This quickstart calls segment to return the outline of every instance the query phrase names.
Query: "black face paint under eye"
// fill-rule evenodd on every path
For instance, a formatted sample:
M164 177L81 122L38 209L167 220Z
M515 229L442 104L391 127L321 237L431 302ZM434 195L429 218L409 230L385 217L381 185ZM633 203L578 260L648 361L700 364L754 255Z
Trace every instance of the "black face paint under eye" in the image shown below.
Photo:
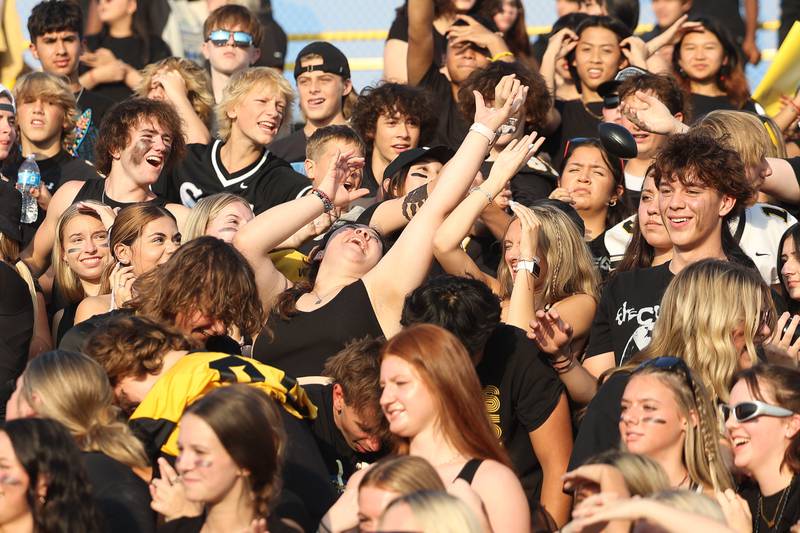
M71 254L78 253L83 249L81 248L68 248L66 252L67 254Z
M659 417L653 416L647 416L641 418L641 422L644 423L660 424L663 425L667 424L666 420Z

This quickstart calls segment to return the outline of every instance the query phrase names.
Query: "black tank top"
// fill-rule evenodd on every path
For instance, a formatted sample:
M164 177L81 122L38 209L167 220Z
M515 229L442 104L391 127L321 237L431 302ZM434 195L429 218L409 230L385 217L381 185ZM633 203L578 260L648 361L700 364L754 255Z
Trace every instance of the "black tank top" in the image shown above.
M274 333L272 342L266 330L259 335L253 348L253 358L285 371L288 375L296 377L321 375L326 359L343 349L348 342L368 336L381 337L383 333L373 308L363 281L359 280L342 289L330 302L312 311L301 312L287 320L283 320L272 312L266 326Z
M105 179L94 179L87 180L78 192L73 200L73 203L86 200L91 200L103 203L113 209L122 208L134 204L138 202L119 202L111 198L104 193L105 183ZM157 196L157 197L144 203L151 203L164 208L168 203L166 199Z
M471 485L473 481L475 475L478 469L482 463L484 459L477 459L473 458L468 461L462 468L454 480L462 479Z

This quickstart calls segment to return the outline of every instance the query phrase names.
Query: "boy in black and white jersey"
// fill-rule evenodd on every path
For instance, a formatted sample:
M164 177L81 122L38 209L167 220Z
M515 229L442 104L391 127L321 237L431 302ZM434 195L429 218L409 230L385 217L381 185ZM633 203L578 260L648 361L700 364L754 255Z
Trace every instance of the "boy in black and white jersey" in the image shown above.
M268 67L256 67L236 73L232 76L216 109L220 137L209 144L192 144L188 146L187 156L170 174L162 175L158 188L166 198L191 207L201 198L222 192L236 194L246 199L253 207L256 214L309 192L311 186L307 178L292 170L288 163L272 154L265 148L274 138L288 115L293 99L293 92L288 82L276 71Z

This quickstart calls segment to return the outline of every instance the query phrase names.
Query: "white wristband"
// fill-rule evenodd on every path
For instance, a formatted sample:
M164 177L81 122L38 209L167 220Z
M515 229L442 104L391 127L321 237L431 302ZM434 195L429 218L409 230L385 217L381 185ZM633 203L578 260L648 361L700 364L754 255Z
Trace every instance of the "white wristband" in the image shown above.
M495 140L497 134L485 125L478 122L475 122L470 126L469 131L473 131L485 137L491 145Z

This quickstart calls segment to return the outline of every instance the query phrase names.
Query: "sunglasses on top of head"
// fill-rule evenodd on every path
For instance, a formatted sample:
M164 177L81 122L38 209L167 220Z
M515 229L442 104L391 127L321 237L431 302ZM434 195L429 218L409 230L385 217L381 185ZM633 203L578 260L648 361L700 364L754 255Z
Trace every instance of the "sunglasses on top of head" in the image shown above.
M242 31L231 31L218 29L211 32L208 37L207 40L217 47L223 47L229 43L231 36L233 36L233 46L240 48L247 48L253 45L253 37L250 33Z
M769 416L783 418L793 416L794 412L785 408L768 404L762 401L751 401L741 402L732 407L724 404L720 405L721 411L726 422L732 413L735 419L738 423L749 421L761 416Z

